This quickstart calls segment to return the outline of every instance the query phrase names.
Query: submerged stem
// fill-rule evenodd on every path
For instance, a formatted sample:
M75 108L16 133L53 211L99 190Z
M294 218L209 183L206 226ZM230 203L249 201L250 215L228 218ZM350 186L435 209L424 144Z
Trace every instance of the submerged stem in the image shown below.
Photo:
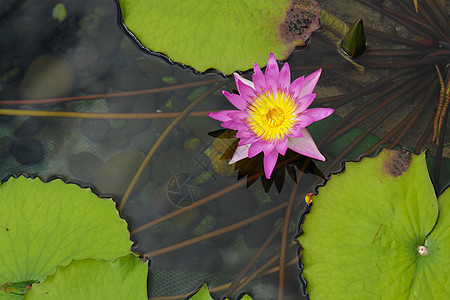
M140 176L158 148L171 131L185 115L210 94L215 91L219 89L222 85L216 85L207 90L203 95L198 98L183 110L177 117L166 129L161 135L155 143L149 152L136 173L128 187L120 203L119 212L121 215L124 207Z
M220 229L202 235L167 247L149 252L143 255L145 256L153 258L160 255L176 250L216 236L221 235L226 233L240 228L276 212L284 208L289 204L283 202L282 204L267 210L256 215L236 223Z
M0 109L0 115L21 116L44 117L67 118L94 119L125 119L123 120L132 119L152 119L171 118L175 118L179 116L182 112L165 113L89 113L81 112L59 111L32 110L12 109ZM203 117L207 116L209 112L203 111L196 112L191 112L185 115L191 117Z
M110 93L87 95L69 97L65 97L45 99L19 100L1 100L0 105L20 105L41 104L58 103L74 101L85 100L91 100L107 98L112 98L150 94L160 93L201 86L203 85L207 85L224 81L224 79L212 79L210 80L200 81L194 82L165 87L143 90L122 92Z

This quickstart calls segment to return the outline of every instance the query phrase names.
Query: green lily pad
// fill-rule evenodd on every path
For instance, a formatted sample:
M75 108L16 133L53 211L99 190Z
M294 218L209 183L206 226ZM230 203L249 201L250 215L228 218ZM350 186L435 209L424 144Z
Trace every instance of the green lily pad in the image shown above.
M5 292L0 290L0 299L3 300L19 300L23 299L23 295L16 294L8 292Z
M26 285L44 280L46 276L54 273L57 267L67 265L73 260L79 260L88 258L112 261L121 256L129 254L132 243L129 239L129 235L126 222L119 217L114 202L110 199L101 199L96 196L88 189L83 189L74 184L67 184L59 179L44 183L38 178L33 179L22 177L16 178L11 178L0 186L0 289L18 294Z
M244 1L226 0L219 1L211 0L200 1L194 0L164 0L119 0L125 26L132 32L142 45L152 51L164 53L172 60L192 67L198 71L202 72L210 68L216 69L226 74L230 74L236 70L246 70L253 67L254 62L258 63L260 67L265 66L270 53L274 54L277 59L286 59L296 46L302 45L312 32L319 28L318 17L320 13L320 5L313 0L248 0Z
M415 280L420 283L413 286L411 292L411 298L424 299L429 295L433 295L434 299L448 299L450 296L449 277L450 271L450 257L449 253L450 245L450 217L450 189L448 188L438 197L439 207L439 215L438 220L434 229L428 236L424 244L428 251L428 255L423 258L421 269L416 275Z
M59 267L54 275L48 277L44 282L37 284L33 284L32 288L26 293L24 299L28 300L39 299L53 299L57 300L64 299L140 299L147 299L147 284L148 262L144 263L133 253L127 256L119 258L112 262L102 260L86 259L73 262L67 266Z
M302 226L303 235L298 238L302 246L303 275L307 281L307 290L314 299L373 299L430 299L430 295L442 300L450 295L448 283L450 264L448 252L450 246L448 213L449 208L450 194L448 190L441 195L438 202L428 174L424 153L418 156L404 150L383 150L375 158L364 158L359 162L347 162L342 173L332 175L324 187L319 188L319 194L312 197L313 205ZM421 256L418 251L419 246L426 246L429 254Z
M211 297L206 284L204 284L200 289L199 291L195 293L192 297L188 298L191 300L213 300L213 298Z
M213 299L210 294L208 288L206 284L204 284L196 293L189 298L189 300L213 300ZM252 299L248 294L244 294L243 296L238 299L240 300L252 300ZM228 300L230 298L224 298Z

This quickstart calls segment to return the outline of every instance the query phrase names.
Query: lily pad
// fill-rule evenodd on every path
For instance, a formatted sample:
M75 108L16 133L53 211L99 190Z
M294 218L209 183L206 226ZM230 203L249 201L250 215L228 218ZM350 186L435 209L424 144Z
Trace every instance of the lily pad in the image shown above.
M16 179L11 178L0 186L0 288L11 292L11 287L15 288L13 292L22 290L26 285L44 280L47 275L53 274L58 266L66 266L73 260L79 260L88 258L112 261L119 257L129 254L132 243L129 238L126 222L119 217L114 202L110 199L101 199L96 196L88 189L84 189L74 184L67 184L58 179L44 184L39 178L31 179L22 176Z
M450 247L449 222L449 211L450 193L448 189L439 198L439 205L426 167L425 154L414 155L404 150L383 150L375 158L364 158L359 162L347 162L342 173L332 175L324 187L319 188L319 194L312 197L313 205L302 226L303 235L298 238L302 246L303 275L307 281L307 292L316 299L368 299L444 299L450 295L448 281L450 270L450 258L448 251ZM425 255L421 255L418 250L420 246L425 246L429 252Z
M48 277L44 282L37 284L33 284L32 288L25 294L25 299L29 300L38 299L89 299L147 299L147 284L148 262L144 263L134 254L119 258L112 262L101 260L88 259L75 261L68 265L57 269L56 274Z
M321 8L315 0L248 0L244 1L228 0L217 1L213 0L198 1L190 0L181 1L177 0L119 0L124 23L142 45L152 51L165 54L173 61L188 65L201 72L211 68L216 69L226 74L230 74L236 70L246 70L253 67L255 61L260 66L266 66L268 54L273 53L277 59L286 59L296 46L304 45L310 34L320 27L318 20Z
M192 297L188 298L191 300L212 300L214 299L210 296L207 285L205 283L200 289L199 291L195 293Z
M206 284L204 284L196 293L189 298L189 300L213 300L213 299L210 294L208 288ZM252 300L252 299L248 294L244 294L243 296L238 299L240 300ZM230 298L224 298L227 300Z
M1 291L0 289L0 299L3 300L19 300L23 299L23 295L19 294L17 294L9 292Z

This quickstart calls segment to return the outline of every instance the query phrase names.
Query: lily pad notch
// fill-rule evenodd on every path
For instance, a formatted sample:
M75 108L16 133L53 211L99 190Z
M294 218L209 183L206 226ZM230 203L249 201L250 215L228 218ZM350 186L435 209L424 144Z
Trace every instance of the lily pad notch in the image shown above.
M184 1L172 0L161 1L157 0L118 0L119 17L124 29L142 49L148 52L161 54L170 60L191 67L200 73L213 69L227 75L239 70L244 71L252 68L255 61L261 66L265 66L268 55L272 52L278 60L287 59L296 46L304 46L307 38L320 27L318 19L320 14L320 5L314 0L249 0L245 1L225 0L221 1L207 0L203 1L189 0Z

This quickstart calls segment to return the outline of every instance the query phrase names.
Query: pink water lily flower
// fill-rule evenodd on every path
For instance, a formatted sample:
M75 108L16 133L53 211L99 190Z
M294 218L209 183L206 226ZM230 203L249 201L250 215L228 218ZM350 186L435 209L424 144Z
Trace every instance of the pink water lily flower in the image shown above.
M239 94L231 94L226 91L221 91L224 95L238 110L229 110L210 113L210 117L223 122L222 126L229 129L237 130L236 137L240 139L236 150L229 163L231 164L247 157L251 158L263 151L264 155L264 168L265 176L269 179L277 161L278 154L285 155L288 148L298 153L318 160L325 161L325 157L321 154L306 127L312 123L322 119L332 114L334 110L330 108L308 108L316 96L313 92L321 73L320 69L306 77L302 76L291 82L288 62L279 70L274 54L270 54L266 70L264 75L256 62L254 67L253 82L246 79L235 73L234 76Z

